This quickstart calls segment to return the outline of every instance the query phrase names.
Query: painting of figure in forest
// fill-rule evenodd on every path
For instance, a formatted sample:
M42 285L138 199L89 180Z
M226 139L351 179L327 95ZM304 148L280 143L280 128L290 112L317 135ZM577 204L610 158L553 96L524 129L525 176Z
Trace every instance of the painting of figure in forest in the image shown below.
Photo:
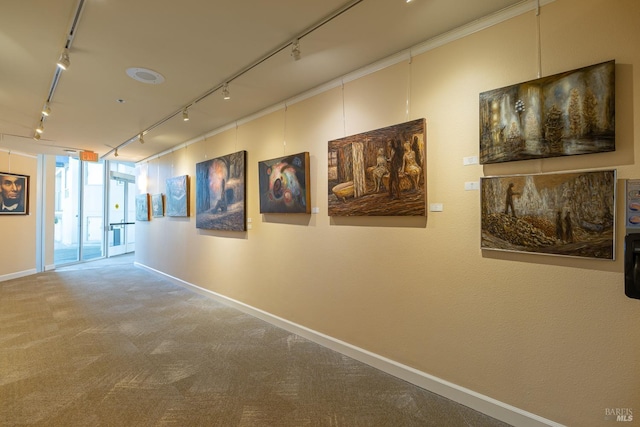
M174 177L166 179L166 215L170 217L185 217L189 216L189 182L188 175L183 175L181 176Z
M240 151L235 153L196 164L196 228L207 229L234 231L246 231L246 212L245 199L246 187L245 179L246 173L246 151Z
M142 193L144 194L137 195L135 200L136 208L136 221L150 221L151 217L150 212L150 193Z
M481 249L488 249L604 259L614 260L615 191L616 179L616 170L489 177L481 178L481 218L482 228Z
M162 194L154 194L151 196L152 206L152 215L155 219L155 217L160 217L164 216L164 195Z
M328 144L328 216L426 216L426 119L418 119L412 121L331 141Z
M258 164L259 169L260 213L311 213L310 198L310 181L309 152L301 153L260 162Z
M486 164L531 159L615 151L615 60L607 62L486 92L480 93L480 164Z

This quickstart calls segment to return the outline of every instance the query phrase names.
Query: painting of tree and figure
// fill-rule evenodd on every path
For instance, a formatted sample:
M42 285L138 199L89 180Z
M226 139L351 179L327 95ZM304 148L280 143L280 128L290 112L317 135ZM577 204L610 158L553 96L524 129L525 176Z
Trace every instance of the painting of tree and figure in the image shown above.
M426 123L424 118L331 141L328 144L328 216L426 216Z
M614 260L614 242L615 192L616 174L615 170L492 177L481 178L481 225L482 229L481 248L487 249L605 259Z
M183 175L181 176L174 177L166 179L166 214L170 217L185 217L189 216L189 179L188 175Z
M246 185L245 181L246 171L246 151L240 151L235 153L196 164L196 228L233 231L246 231L246 212L245 201Z
M531 159L615 151L615 61L607 62L486 92L480 93L480 164L486 164Z

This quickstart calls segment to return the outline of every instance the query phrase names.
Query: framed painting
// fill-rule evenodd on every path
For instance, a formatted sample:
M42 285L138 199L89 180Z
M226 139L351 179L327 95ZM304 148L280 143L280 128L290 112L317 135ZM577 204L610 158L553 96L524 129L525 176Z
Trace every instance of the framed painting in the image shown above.
M292 155L258 162L260 210L261 213L311 213L310 198L310 177L309 152L305 152Z
M231 154L196 164L196 227L203 229L238 231L246 231L246 151L240 151Z
M151 218L150 213L150 197L149 193L145 193L136 196L136 221L150 221Z
M189 217L189 197L190 193L189 188L189 179L188 175L184 175L175 177L166 179L166 215L170 217Z
M615 151L615 62L614 60L482 93L480 97L480 163L484 164L533 159Z
M418 119L412 121L331 141L328 144L328 211L330 216L426 216L426 119Z
M481 248L486 249L614 260L616 170L611 170L490 177L481 178Z
M0 172L0 184L1 196L0 215L27 215L29 212L29 176L25 175L17 174L6 172Z
M151 196L152 216L155 217L163 217L165 208L164 203L164 195L162 194L155 194Z

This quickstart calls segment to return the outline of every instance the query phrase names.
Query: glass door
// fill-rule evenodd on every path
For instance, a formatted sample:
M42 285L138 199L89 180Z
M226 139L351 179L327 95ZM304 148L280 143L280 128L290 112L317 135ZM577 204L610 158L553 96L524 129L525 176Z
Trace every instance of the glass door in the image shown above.
M135 251L135 175L128 173L132 171L134 167L120 163L110 162L108 202L108 215L109 221L108 234L109 238L108 257L129 253Z
M104 190L104 162L97 163L83 162L82 166L83 174L81 197L82 201L82 234L81 257L83 261L104 257Z
M80 160L65 156L56 156L55 183L55 207L54 230L54 261L56 265L78 262L80 258L79 220L80 200L79 188L80 172Z
M126 226L125 253L135 252L135 230L136 208L136 186L135 182L127 181L127 213L128 225Z
M54 250L54 264L60 265L104 257L104 212L103 208L104 192L104 162L95 163L83 162L76 158L64 156L56 156L55 185Z

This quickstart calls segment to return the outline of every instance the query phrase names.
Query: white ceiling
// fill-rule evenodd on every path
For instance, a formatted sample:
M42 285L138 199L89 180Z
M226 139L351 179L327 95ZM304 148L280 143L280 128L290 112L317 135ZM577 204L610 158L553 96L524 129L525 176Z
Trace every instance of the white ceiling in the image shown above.
M120 146L118 160L140 161L284 101L377 61L526 0L400 0L268 0L10 0L0 0L0 148L28 153L67 154L63 149L90 150L113 160L113 148ZM32 137L41 117L40 110L49 96L56 68L55 64L64 46L78 8L80 13L70 47L71 66L61 74L51 100L52 115L43 123L45 130L39 142ZM162 74L166 80L160 84L148 84L133 80L125 72L130 67L148 68ZM340 10L338 16L300 38L302 57L296 62L291 56L291 42ZM229 79L230 100L222 100L220 86ZM181 111L188 104L191 121L183 123ZM137 140L137 134L148 129L142 145ZM211 95L198 99L213 89Z

